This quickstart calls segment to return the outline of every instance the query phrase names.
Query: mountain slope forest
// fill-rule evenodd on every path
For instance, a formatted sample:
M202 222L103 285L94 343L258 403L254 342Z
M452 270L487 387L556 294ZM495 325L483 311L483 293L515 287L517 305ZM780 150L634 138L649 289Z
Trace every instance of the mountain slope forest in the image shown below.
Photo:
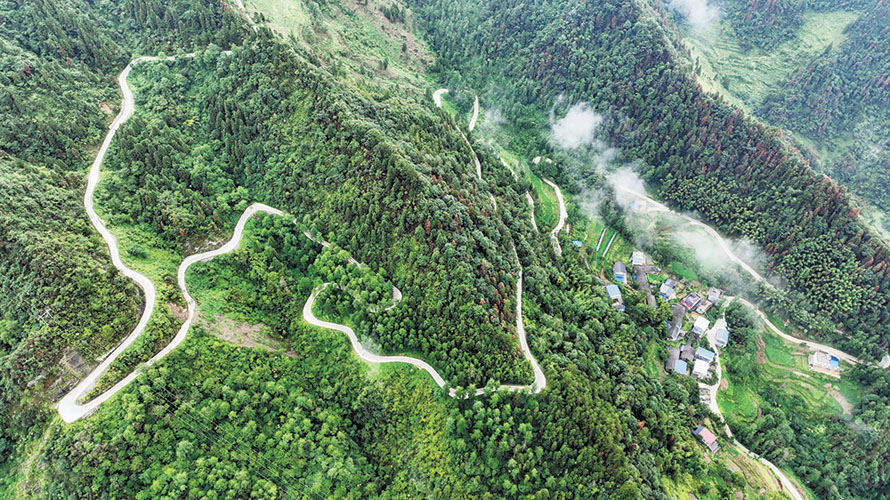
M2 185L9 203L3 211L2 366L2 496L10 498L118 498L567 497L666 498L666 484L701 473L697 493L715 498L746 490L744 480L719 462L707 463L689 431L708 415L691 380L655 380L645 374L643 352L659 334L668 309L651 310L629 292L627 315L614 310L595 278L576 266L557 265L549 239L532 232L524 196L529 181L515 181L483 144L473 143L486 176L476 178L471 151L445 112L434 109L426 91L411 83L391 84L398 65L339 44L338 58L330 48L342 33L325 27L361 23L351 7L332 2L313 3L306 12L315 27L295 36L277 36L264 26L256 30L231 6L214 2L107 1L93 4L72 1L2 3L5 95ZM145 372L91 416L69 425L57 418L51 405L129 331L142 303L133 286L110 267L107 249L91 229L80 205L86 170L119 101L115 76L134 55L197 52L194 57L137 65L132 76L137 110L113 141L96 198L97 208L121 241L135 242L121 250L126 261L142 266L151 255L185 256L225 238L247 202L262 201L290 213L297 222L265 217L251 224L243 249L192 273L212 315L204 315L183 346ZM405 366L370 367L357 361L341 334L307 326L299 313L312 285L329 269L299 232L306 228L344 249L404 292L403 302L387 313L369 314L342 293L321 301L324 315L354 325L364 339L389 352L412 352L430 361L453 385L482 387L497 382L528 383L532 372L517 348L514 314L518 265L524 268L524 314L532 348L548 375L549 389L540 395L497 393L469 399L450 399L424 375ZM173 276L160 262L158 320L109 373L121 375L144 360L176 332L183 299L168 285ZM219 339L221 324L232 321L262 323L281 351L242 348ZM368 277L366 294L375 293L375 278Z
M547 1L530 8L516 1L472 1L449 7L437 0L418 0L413 2L440 60L435 70L454 85L487 89L513 127L525 132L518 145L534 150L548 146L545 131L548 113L563 114L569 105L587 102L606 117L602 134L619 152L619 161L638 164L640 172L658 193L681 209L698 212L726 234L758 242L767 254L769 270L786 280L789 292L782 308L816 338L827 340L867 357L881 356L890 341L890 275L887 270L889 248L857 219L859 211L846 192L846 187L816 173L797 155L787 149L780 133L751 120L713 96L701 92L677 56L662 25L653 21L653 13L626 2L607 3ZM562 177L591 182L592 166Z
M778 2L765 2L745 0L724 0L719 3L724 19L714 31L711 43L738 44L741 53L725 53L734 60L729 65L742 64L748 58L772 57L782 45L807 43L802 38L806 20L818 17L825 20L852 15L851 22L844 25L839 38L817 52L795 59L775 75L775 82L755 97L736 85L737 75L721 74L722 61L711 61L730 95L740 98L759 118L790 131L802 143L797 147L813 165L849 187L852 192L885 213L889 208L887 166L890 161L887 138L890 131L890 51L886 43L890 27L890 6L887 2L867 0ZM886 219L878 216L878 221L886 229Z
M467 1L457 4L428 0L405 3L327 0L293 4L285 11L204 0L0 1L1 120L0 185L7 201L0 213L0 417L0 498L67 499L122 498L625 498L783 498L782 493L757 491L721 460L708 456L690 430L715 421L691 377L654 377L645 364L671 313L666 303L648 308L643 294L627 289L623 314L608 301L599 279L574 259L557 258L547 232L532 229L525 194L532 185L525 172L516 179L501 164L492 145L471 134L466 142L452 112L434 107L429 90L434 79L490 91L517 129L514 148L531 156L548 148L542 118L559 94L569 102L589 101L609 116L606 127L625 158L641 159L646 175L673 204L703 213L726 232L756 239L770 252L772 269L787 278L798 316L819 319L813 332L869 356L887 344L886 249L859 224L842 186L819 180L768 131L701 93L675 64L662 30L633 3ZM139 368L139 376L87 418L63 424L52 405L132 329L144 301L134 286L116 271L81 206L87 170L120 101L116 75L136 56L195 54L136 66L130 76L137 109L112 141L94 201L118 241L124 261L150 273L160 290L150 328L111 366L102 387ZM888 380L881 373L858 373L871 393L855 411L875 432L862 438L878 451L825 482L827 463L810 465L806 485L839 498L879 498L890 480L886 467L886 416ZM289 215L252 219L239 251L196 265L186 278L202 310L184 343L156 365L140 367L178 331L185 303L175 284L178 261L229 238L238 217L250 202L266 202ZM301 312L312 289L333 277L361 290L326 292L319 300L318 315L350 326L378 353L407 353L427 360L458 392L486 386L483 396L451 398L423 372L401 364L371 366L358 360L344 335L306 324ZM498 383L528 384L534 375L519 348L515 317L519 271L523 276L522 313L530 347L547 375L548 388L538 394L493 391ZM396 308L370 313L392 284L404 293ZM367 266L361 274L344 266L341 249ZM799 473L788 446L769 451ZM334 244L330 251L302 236L305 230ZM579 184L564 172L552 172L567 185Z

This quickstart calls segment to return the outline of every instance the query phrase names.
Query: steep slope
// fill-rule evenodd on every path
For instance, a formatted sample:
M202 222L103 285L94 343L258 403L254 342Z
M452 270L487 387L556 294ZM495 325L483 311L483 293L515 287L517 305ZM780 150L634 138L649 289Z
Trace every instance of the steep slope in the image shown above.
M769 255L770 270L784 277L790 285L790 299L782 306L805 325L815 337L830 339L856 352L878 357L889 342L890 278L884 270L890 251L857 220L858 213L843 187L814 173L788 149L778 133L748 119L711 96L703 94L673 56L666 34L648 15L629 2L600 9L585 2L544 2L527 12L511 2L471 2L449 7L435 0L414 2L430 34L430 43L444 58L439 68L445 76L455 67L475 88L489 88L516 127L537 137L547 112L557 103L557 112L577 103L590 102L606 115L605 134L622 151L619 160L639 161L642 174L660 190L662 196L684 209L698 211L728 234L757 241ZM813 266L813 248L821 248L820 266Z
M90 229L82 206L77 202L82 196L85 168L118 99L114 79L109 74L130 58L129 53L148 43L153 51L212 41L224 44L230 34L220 12L207 9L212 2L107 2L101 10L75 1L38 2L0 2L0 97L0 164L0 191L6 201L0 216L0 269L0 307L4 315L0 363L0 412L11 421L0 430L0 456L4 461L23 433L46 418L44 405L74 381L134 325L140 302L133 285L108 265L108 255L100 240Z
M115 138L97 197L97 209L117 234L134 242L125 258L141 266L158 254L159 293L168 308L145 341L122 361L121 373L153 353L176 331L181 298L162 288L170 279L167 262L225 237L248 201L264 201L301 217L298 228L283 221L257 220L242 251L216 260L203 276L212 308L263 323L298 356L239 348L196 330L162 362L146 370L93 415L70 426L54 419L47 428L38 424L12 457L23 480L10 494L22 498L237 496L259 498L432 496L449 498L620 495L625 498L667 498L664 479L690 469L713 471L724 489L745 487L721 465L705 463L688 431L706 415L691 381L666 380L666 388L643 372L646 343L659 336L666 309L651 310L630 290L625 315L612 308L595 278L578 266L553 260L550 239L532 230L523 186L488 149L471 138L468 146L445 111L436 111L428 95L413 84L402 94L388 66L377 62L346 68L347 61L369 61L348 50L342 61L302 38L285 42L263 27L255 31L225 5L212 4L208 17L239 26L230 57L219 57L219 47L198 47L194 58L137 67L133 74L137 112ZM548 374L548 389L538 395L498 393L454 401L438 391L426 375L405 367L370 368L355 358L344 335L308 327L299 314L318 276L339 271L324 264L310 270L312 251L296 241L305 226L377 270L405 293L398 308L371 315L347 294L330 293L315 311L352 326L360 336L388 352L409 351L426 359L457 385L531 381L531 369L517 348L515 318L519 260L523 269L523 306L530 346ZM309 12L313 19L303 36L321 42L345 33L324 31L349 8L325 1ZM483 177L478 176L473 156L479 157Z

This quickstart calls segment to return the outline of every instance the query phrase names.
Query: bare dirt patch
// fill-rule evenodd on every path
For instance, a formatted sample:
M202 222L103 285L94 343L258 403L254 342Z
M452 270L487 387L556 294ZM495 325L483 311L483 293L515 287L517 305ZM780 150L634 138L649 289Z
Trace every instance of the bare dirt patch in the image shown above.
M108 115L112 115L113 111L109 105L105 102L101 102L99 105L100 110L106 114Z
M397 1L371 1L363 4L357 0L346 0L345 5L359 15L363 17L373 25L378 26L389 42L395 45L404 44L405 50L403 54L407 56L404 60L414 71L423 72L425 67L433 63L433 57L424 44L415 34L411 28L415 22L414 15L412 11ZM382 8L397 5L403 10L404 22L392 22L384 16Z
M187 309L176 304L171 302L166 303L168 309L173 317L180 321L184 321L188 318L188 313Z
M718 390L727 390L728 388L728 379L724 378L722 378L720 384L718 388Z
M823 387L827 389L827 394L833 398L839 403L842 408L842 414L849 414L852 412L853 406L838 389L837 387L827 382Z
M282 341L274 339L265 333L267 329L266 325L260 324L252 324L244 322L238 322L222 315L211 317L199 313L195 322L217 337L225 341L242 347L255 348L262 348L269 352L277 352L287 346ZM290 357L298 357L297 352L287 350L284 354Z
M755 359L756 364L761 365L766 363L767 359L765 353L765 342L760 334L755 336L755 341L757 348L757 353Z

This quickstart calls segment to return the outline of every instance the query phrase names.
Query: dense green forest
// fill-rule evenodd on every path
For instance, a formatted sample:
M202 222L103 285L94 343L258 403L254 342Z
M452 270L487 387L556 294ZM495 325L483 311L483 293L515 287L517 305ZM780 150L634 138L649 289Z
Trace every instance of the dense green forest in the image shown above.
M465 2L455 7L435 0L413 1L425 24L431 45L442 57L436 69L455 86L464 85L462 78L476 88L492 88L491 95L515 127L540 138L529 147L546 147L545 116L555 105L557 113L576 103L589 102L607 117L602 134L620 149L619 161L638 162L642 174L668 200L684 210L697 211L727 234L757 241L769 256L769 269L788 281L794 302L823 319L810 333L867 356L879 356L890 341L890 277L886 269L890 250L857 220L859 210L852 204L845 187L812 172L806 164L786 148L783 137L701 91L664 43L666 34L630 3L542 2L526 9L511 1ZM819 248L818 260L814 260L813 248Z
M707 55L710 65L716 69L716 80L722 82L724 92L732 100L737 99L760 118L771 124L792 131L794 145L814 167L848 186L851 192L885 213L890 209L886 171L889 160L887 155L890 124L890 95L887 66L890 62L886 41L890 24L890 6L885 2L868 0L768 2L756 0L725 0L719 3L725 18L703 36L708 42L724 47ZM814 38L826 37L832 42L820 50L787 59L787 64L758 64L766 59L787 57L794 46L808 46ZM736 72L746 66L754 73L769 72L769 82L756 82ZM695 29L682 28L681 36L690 40L696 37ZM876 221L883 229L888 229L887 220L879 215ZM834 36L828 34L836 21L842 29ZM819 19L812 27L805 26L807 20ZM755 96L749 91L758 89Z
M25 487L39 498L89 498L90 492L112 491L131 498L197 498L384 497L406 495L461 497L572 497L663 498L661 478L685 474L713 474L727 478L721 487L707 485L698 493L723 498L744 481L715 463L706 464L687 430L705 414L692 379L669 378L663 386L642 373L642 349L660 334L666 308L654 315L637 297L630 304L630 315L619 314L609 305L592 276L576 266L565 274L547 259L537 262L532 254L525 258L529 327L534 329L536 351L547 361L553 389L537 396L498 393L464 400L446 399L425 375L403 366L372 368L355 359L344 336L306 327L298 313L311 286L304 280L321 248L303 238L284 219L267 217L253 225L242 249L194 270L197 299L215 301L219 310L239 318L265 321L297 356L234 348L198 331L162 365L151 369L97 416L70 426L54 423L39 457L49 467L29 473ZM547 240L540 240L534 249L546 255ZM510 210L523 210L525 205L516 202Z
M890 162L887 137L890 133L890 48L886 42L890 34L890 6L885 2L871 2L875 5L867 9L846 31L846 38L837 49L807 62L783 82L782 91L768 95L757 112L770 122L797 132L814 143L817 154L825 154L820 160L827 165L829 172L839 180L849 185L852 191L886 210L890 209L888 194L887 166Z
M804 14L809 11L818 12L828 12L866 9L876 5L880 6L881 2L872 0L805 0L783 1L753 0L722 0L717 2L733 32L729 35L738 39L744 49L756 49L770 50L783 41L792 40L804 21Z

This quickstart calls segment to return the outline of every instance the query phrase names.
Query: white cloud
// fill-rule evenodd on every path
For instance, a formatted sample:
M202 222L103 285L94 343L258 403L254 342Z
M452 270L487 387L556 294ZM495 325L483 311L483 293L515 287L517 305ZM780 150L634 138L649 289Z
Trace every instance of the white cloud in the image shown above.
M573 149L590 145L593 141L596 130L603 120L602 116L598 114L586 103L580 103L571 107L565 117L552 122L552 136L557 145L565 149Z
M719 9L707 0L670 0L669 7L681 13L694 28L701 29L706 28L719 19Z

